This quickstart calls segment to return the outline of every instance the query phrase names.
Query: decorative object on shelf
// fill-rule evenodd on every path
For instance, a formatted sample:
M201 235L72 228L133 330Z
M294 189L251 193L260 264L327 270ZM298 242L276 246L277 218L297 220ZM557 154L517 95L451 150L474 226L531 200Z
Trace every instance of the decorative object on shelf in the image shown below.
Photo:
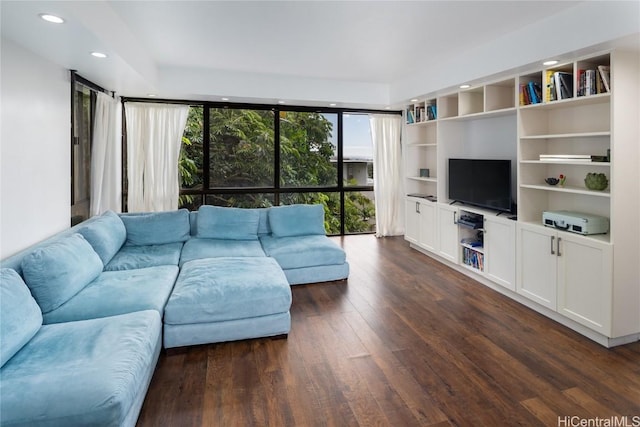
M608 187L608 179L604 173L587 173L587 174L584 180L586 188L590 190L603 191Z
M549 185L554 186L558 184L559 180L558 178L552 177L547 177L549 178L545 178L545 182Z
M564 187L564 186L566 179L566 175L560 174L559 177L559 183L558 183L560 187Z
M430 175L430 170L427 168L423 168L419 169L419 176L422 177L429 177Z

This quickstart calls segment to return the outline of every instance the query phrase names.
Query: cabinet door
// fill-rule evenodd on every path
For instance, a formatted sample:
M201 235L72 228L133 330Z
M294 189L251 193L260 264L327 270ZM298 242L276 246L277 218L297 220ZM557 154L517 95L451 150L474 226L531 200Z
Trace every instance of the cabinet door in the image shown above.
M557 233L553 230L543 226L520 224L517 227L517 259L518 279L516 285L516 292L550 309L556 310L557 294Z
M412 199L405 199L405 239L412 243L418 243L419 235L420 217L420 213L419 209L420 205L419 201Z
M515 228L515 221L493 218L489 216L484 216L484 229L485 271L488 278L496 283L513 291L516 291L515 280L515 267L516 263L515 258L516 245Z
M420 212L419 239L418 243L423 248L430 251L436 251L437 243L437 214L436 203L425 201L420 203Z
M558 312L578 322L607 336L611 336L612 299L612 248L610 244L579 236L567 235L564 232L560 238L558 258Z
M458 250L459 246L458 231L458 226L456 223L457 208L447 205L438 205L437 219L438 229L438 254L444 258L458 264Z

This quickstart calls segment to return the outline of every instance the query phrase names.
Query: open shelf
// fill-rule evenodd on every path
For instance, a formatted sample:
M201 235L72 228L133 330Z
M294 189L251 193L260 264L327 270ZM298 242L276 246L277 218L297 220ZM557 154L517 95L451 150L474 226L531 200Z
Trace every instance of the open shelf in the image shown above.
M610 194L609 190L600 191L590 190L584 188L576 187L567 187L569 186L562 187L546 185L520 184L520 188L524 188L556 192L577 194L609 198Z
M437 178L435 177L425 177L411 176L406 177L411 180L426 182L431 182L435 183L437 182Z

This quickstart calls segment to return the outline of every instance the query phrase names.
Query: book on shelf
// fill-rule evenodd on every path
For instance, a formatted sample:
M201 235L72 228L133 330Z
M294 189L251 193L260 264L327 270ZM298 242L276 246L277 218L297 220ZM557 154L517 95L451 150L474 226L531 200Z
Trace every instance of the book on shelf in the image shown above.
M529 81L528 83L520 85L520 105L524 105L535 104L541 103L542 97L542 92L541 87L538 83L533 81Z
M471 248L463 247L463 262L464 264L484 272L484 255Z
M557 71L553 73L554 81L554 86L556 94L556 100L571 98L573 97L573 77L571 73Z
M541 102L541 96L542 94L541 89L539 84L533 81L529 81L527 85L527 87L531 103L533 104L537 104Z
M600 65L597 67L604 90L602 93L609 93L610 91L610 66Z
M600 65L596 69L578 70L578 79L577 77L578 88L577 92L579 96L586 96L610 92L610 73L609 75L610 66Z
M423 106L418 106L420 107L416 107L415 111L416 117L415 116L416 122L422 122L426 120L425 115L425 107Z
M553 76L554 72L553 70L546 70L545 75L546 90L545 91L545 102L548 102L556 100L555 85Z
M433 120L437 119L437 109L436 105L428 105L427 108L427 119L429 120Z
M406 112L406 118L407 124L411 124L415 123L414 113L413 112L411 108L408 108Z

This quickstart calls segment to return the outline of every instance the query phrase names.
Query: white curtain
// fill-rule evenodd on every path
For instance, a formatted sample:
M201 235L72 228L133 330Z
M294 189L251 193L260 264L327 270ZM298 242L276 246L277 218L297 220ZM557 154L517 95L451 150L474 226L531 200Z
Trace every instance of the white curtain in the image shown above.
M148 103L127 103L125 107L127 138L128 200L128 212L145 212L174 210L178 208L179 188L179 175L178 164L183 132L187 121L189 106Z
M95 216L109 210L121 212L121 105L119 97L111 97L101 92L97 92L96 107L94 122L94 130L91 151L91 180L90 215Z
M404 234L404 214L402 168L402 156L400 139L402 124L401 117L396 115L376 114L369 115L371 132L374 149L373 153L374 169L374 184L376 215L376 237L391 236Z

